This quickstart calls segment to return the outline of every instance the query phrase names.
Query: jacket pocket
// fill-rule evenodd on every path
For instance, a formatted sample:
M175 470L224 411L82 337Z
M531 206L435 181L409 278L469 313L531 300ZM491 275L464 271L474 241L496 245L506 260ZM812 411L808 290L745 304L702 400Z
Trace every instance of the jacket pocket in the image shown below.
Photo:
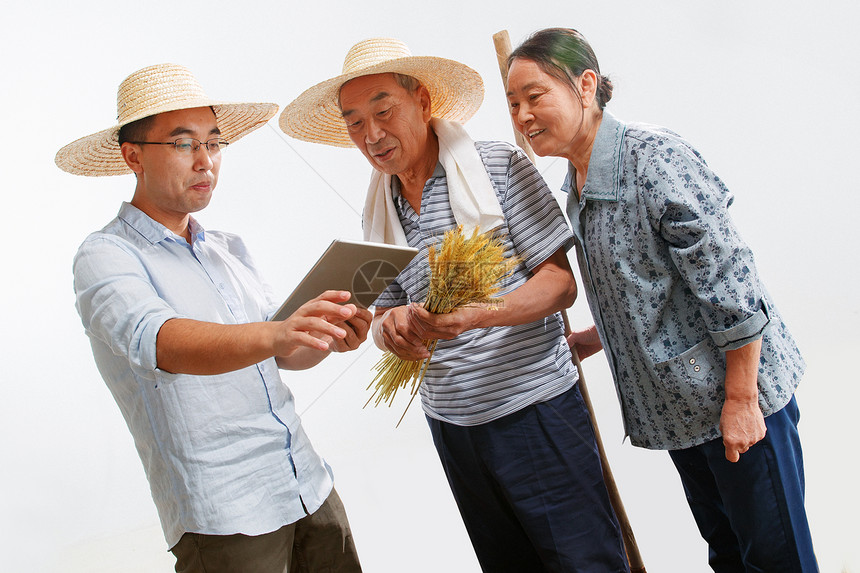
M720 352L714 346L710 338L706 338L674 358L655 364L655 369L662 382L667 401L688 415L700 409L709 409L722 402L725 366Z
M667 363L675 363L672 368L684 373L688 377L699 382L705 381L708 375L714 367L711 357L711 347L710 340L706 339L686 351Z

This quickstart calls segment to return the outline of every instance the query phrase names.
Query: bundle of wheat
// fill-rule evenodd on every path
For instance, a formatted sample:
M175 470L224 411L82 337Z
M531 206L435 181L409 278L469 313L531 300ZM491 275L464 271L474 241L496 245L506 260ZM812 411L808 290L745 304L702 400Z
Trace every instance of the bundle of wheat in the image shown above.
M503 244L497 235L491 231L480 235L477 228L468 239L464 236L461 225L445 233L440 245L429 248L428 257L431 276L427 297L423 304L424 308L433 313L449 313L459 308L474 305L485 305L496 309L500 300L495 298L501 287L501 281L511 273L519 262L518 258L505 258ZM377 373L368 388L375 387L373 394L365 406L373 400L376 407L383 402L392 405L397 390L405 387L411 382L409 406L417 393L428 367L438 340L425 341L431 357L416 361L404 360L387 351L374 368Z

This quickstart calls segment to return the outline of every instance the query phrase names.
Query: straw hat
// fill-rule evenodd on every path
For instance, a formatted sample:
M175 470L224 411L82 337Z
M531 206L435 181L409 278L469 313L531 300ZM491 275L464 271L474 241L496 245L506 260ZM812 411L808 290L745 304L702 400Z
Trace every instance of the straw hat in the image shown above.
M198 82L186 67L174 64L161 64L144 68L131 74L120 84L117 95L117 125L79 139L61 148L55 158L55 163L63 170L76 175L97 176L119 175L131 173L121 155L118 136L121 127L137 120L164 112L209 106L213 108L222 137L230 144L266 123L278 111L278 105L271 103L229 103L216 101L206 96Z
M374 38L357 43L347 53L341 75L318 84L305 91L283 110L279 123L284 132L297 139L341 147L353 147L338 104L339 89L348 81L361 76L392 72L408 75L417 79L430 91L432 116L463 123L473 116L481 104L484 91L482 79L476 71L466 65L444 58L424 56L413 56L407 46L399 40L387 38Z

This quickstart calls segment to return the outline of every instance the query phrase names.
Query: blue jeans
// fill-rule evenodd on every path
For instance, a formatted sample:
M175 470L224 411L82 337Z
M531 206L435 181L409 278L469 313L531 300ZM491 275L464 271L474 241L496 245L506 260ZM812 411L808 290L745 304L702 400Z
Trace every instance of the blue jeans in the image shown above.
M628 571L622 538L604 483L593 430L578 388L574 388L546 402L535 404L491 422L471 427L456 426L427 417L434 441L451 488L482 569L491 573L588 572L611 573Z
M725 450L721 437L693 448L668 452L680 475L687 499L702 536L709 544L709 564L716 573L766 572L770 573L817 572L818 568L814 553L804 505L804 480L802 456L797 426L800 414L794 397L785 408L765 418L767 430L765 438L741 455L739 462L732 463L725 459Z

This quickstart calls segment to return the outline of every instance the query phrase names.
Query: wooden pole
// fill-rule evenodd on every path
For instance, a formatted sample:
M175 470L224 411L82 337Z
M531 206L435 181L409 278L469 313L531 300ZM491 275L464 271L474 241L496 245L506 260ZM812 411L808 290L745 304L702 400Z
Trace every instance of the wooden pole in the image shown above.
M610 499L621 529L631 573L647 573L625 508L623 503L606 454L586 383L581 363L575 348L571 348L572 359L578 371L579 377L578 385L585 404L588 410L595 435L596 442L602 467L604 480ZM566 311L562 311L565 328L565 335L570 334L571 330Z
M577 369L579 377L579 389L587 408L595 436L605 483L609 497L620 526L626 551L631 573L647 573L625 508L607 458L587 387L581 363L575 348L571 348L572 359ZM497 58L504 87L507 83L507 59L512 50L508 30L503 30L493 35ZM518 131L514 130L517 143L534 163L534 155L529 143ZM571 331L566 311L562 311L566 337Z

